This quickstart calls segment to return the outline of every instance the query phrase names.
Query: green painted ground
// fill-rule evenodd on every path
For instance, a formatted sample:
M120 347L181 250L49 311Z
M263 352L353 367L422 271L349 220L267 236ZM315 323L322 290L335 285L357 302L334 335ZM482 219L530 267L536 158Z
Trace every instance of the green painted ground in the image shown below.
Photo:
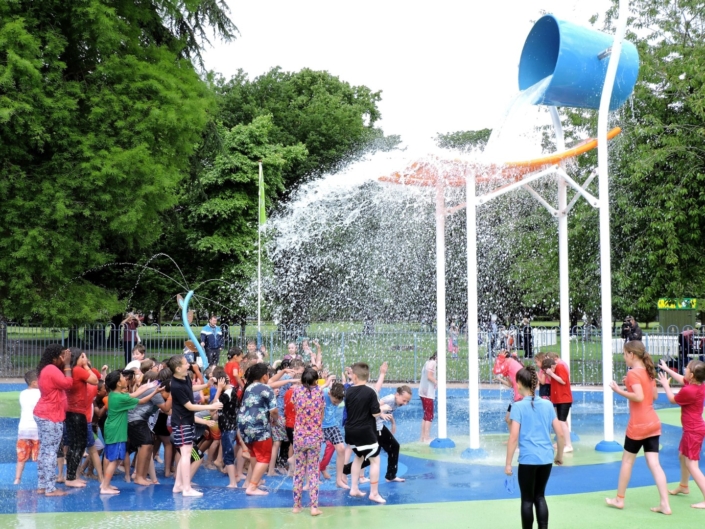
M489 434L481 436L481 445L488 453L488 458L481 460L469 462L460 457L462 453L468 446L468 442L459 442L454 449L438 450L420 443L404 443L401 448L401 453L407 456L452 462L462 464L482 464L494 466L504 466L506 457L506 442L509 434ZM582 435L579 442L573 442L574 452L564 455L564 466L573 466L599 464L620 461L622 457L622 452L614 453L596 452L595 447L602 439L601 435L588 436ZM519 455L515 454L514 463Z
M18 391L11 392L0 392L0 417L20 418L19 396L20 392Z
M505 500L384 506L336 507L322 507L323 515L317 518L310 517L306 511L296 515L285 509L263 509L203 511L191 510L176 511L69 513L0 515L0 527L7 529L39 528L44 529L133 529L169 527L175 529L213 529L239 527L247 529L295 528L318 529L354 529L359 527L378 528L427 529L431 527L443 528L502 529L520 526L519 499ZM629 489L627 493L627 505L624 511L615 510L604 505L604 492L549 497L550 527L566 529L644 529L696 528L705 526L705 511L692 509L688 506L701 498L694 494L672 498L673 516L664 516L650 512L649 508L657 503L658 496L655 487Z
M661 419L662 423L675 426L681 427L681 411L680 407L676 407L672 408L662 409L657 410L657 413ZM705 411L702 416L705 420Z

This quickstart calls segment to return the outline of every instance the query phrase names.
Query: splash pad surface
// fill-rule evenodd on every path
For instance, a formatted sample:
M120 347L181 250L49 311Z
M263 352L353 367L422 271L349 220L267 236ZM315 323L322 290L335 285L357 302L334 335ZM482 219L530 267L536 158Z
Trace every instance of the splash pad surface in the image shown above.
M380 490L389 503L384 507L371 505L365 500L354 500L327 481L321 485L320 502L325 515L312 521L306 511L296 516L291 513L291 479L281 476L267 479L270 496L254 499L246 496L243 489L226 490L227 478L218 471L199 470L194 480L204 493L204 498L190 499L171 494L173 479L161 479L161 485L144 487L124 483L120 474L113 481L122 490L119 495L111 497L99 496L97 483L91 480L85 490L71 490L64 498L48 498L36 495L36 464L28 462L20 486L12 485L15 467L16 414L11 404L22 385L2 384L3 416L0 423L0 527L149 527L176 524L180 527L223 527L238 519L247 521L245 527L302 526L331 527L343 524L404 524L409 527L422 527L441 521L448 527L466 527L467 512L478 518L473 527L510 527L519 524L518 490L508 495L504 485L504 441L507 437L503 416L511 397L507 390L482 390L482 441L490 455L483 463L471 463L461 459L452 451L434 451L416 442L422 411L416 392L410 405L396 411L397 438L402 445L399 475L408 481L404 483L381 483ZM601 425L601 391L575 391L573 426L582 439L575 444L576 453L566 455L565 467L554 467L547 491L552 522L565 527L587 527L588 517L593 528L597 517L603 527L635 527L648 522L650 527L658 527L664 517L648 516L648 508L657 496L643 458L637 460L629 491L629 509L621 514L602 506L603 496L614 493L621 457L595 455L593 437L598 438ZM467 436L467 390L451 388L448 392L449 415L449 433L459 440ZM671 483L679 477L677 449L681 428L663 422L661 462ZM673 498L674 513L681 521L699 520L688 506L689 499ZM626 402L619 398L616 402L616 429L621 437L627 421ZM656 405L666 417L673 413L662 395ZM382 455L382 471L386 466L386 457ZM391 393L394 388L384 388L383 394Z

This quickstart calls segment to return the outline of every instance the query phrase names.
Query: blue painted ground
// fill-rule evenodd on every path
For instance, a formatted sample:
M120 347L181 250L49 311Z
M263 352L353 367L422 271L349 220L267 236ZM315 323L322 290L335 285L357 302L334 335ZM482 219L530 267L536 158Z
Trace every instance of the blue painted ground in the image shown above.
M171 510L189 508L206 510L256 507L289 508L291 504L291 479L283 477L266 478L270 493L267 497L248 498L242 489L226 490L227 478L218 471L199 470L193 481L206 493L198 500L171 494L173 479L161 479L161 485L144 487L124 483L121 475L116 475L113 483L121 489L121 495L107 497L98 495L98 483L91 481L86 489L71 491L69 495L61 498L49 498L37 495L32 491L36 486L36 464L28 463L20 486L13 485L15 466L15 448L17 419L0 418L0 513L79 511ZM380 483L380 491L390 504L403 504L498 499L518 497L518 491L509 495L505 489L502 463L494 466L424 459L401 454L400 474L407 479L406 483ZM613 490L616 486L620 463L616 461L612 463L566 467L554 467L546 494L571 494L607 490ZM579 434L599 435L602 430L602 392L574 392L573 430ZM483 433L507 433L503 420L510 395L508 391L483 390L481 402ZM448 396L449 437L462 440L468 433L468 394L462 390L450 390ZM402 444L414 442L419 435L422 412L419 400L415 397L410 405L395 412L398 425L397 438ZM677 450L681 428L663 425L661 462L670 482L678 480L679 471ZM322 486L320 500L322 505L362 505L370 502L350 498L344 491L338 490L329 482ZM629 487L652 485L653 481L642 458L638 458ZM618 439L622 439L628 416L626 401L616 398L615 429ZM6 391L22 390L24 385L0 385ZM663 407L668 404L662 396L656 405ZM383 454L382 470L386 469L386 459Z

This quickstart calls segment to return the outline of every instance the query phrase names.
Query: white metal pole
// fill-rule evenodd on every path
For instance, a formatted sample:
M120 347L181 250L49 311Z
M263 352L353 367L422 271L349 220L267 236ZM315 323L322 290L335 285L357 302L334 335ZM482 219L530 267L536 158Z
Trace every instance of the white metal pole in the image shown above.
M567 186L566 180L559 173L558 178L558 229L559 251L560 319L561 359L570 367L570 306L569 283L569 262L568 229ZM558 112L556 107L550 107L556 140L557 152L565 151L564 135ZM568 420L568 427L571 428L571 416ZM562 161L563 170L565 164Z
M601 321L602 331L604 436L604 441L608 443L614 442L614 420L613 395L609 385L613 378L612 337L611 333L612 311L610 243L609 177L607 132L610 102L614 85L629 13L629 0L620 0L618 20L600 103L598 119L598 162L600 210L599 214L600 232L601 297L602 301Z
M478 312L477 275L477 246L475 173L467 177L466 183L467 247L468 312L467 322L468 342L469 408L469 434L470 440L469 449L474 450L480 449L479 376L479 358L478 333L479 329Z
M445 297L446 291L445 282L445 199L444 187L440 179L436 188L436 263L437 297L437 374L438 427L438 439L447 439L447 412L446 377L446 355L445 336L446 308Z
M257 314L258 341L261 334L261 258L261 210L264 206L262 202L263 171L262 162L259 162L259 178L258 201L258 218L257 222L258 228L258 265L257 272L258 280L257 278L258 291ZM261 345L259 342L258 347Z

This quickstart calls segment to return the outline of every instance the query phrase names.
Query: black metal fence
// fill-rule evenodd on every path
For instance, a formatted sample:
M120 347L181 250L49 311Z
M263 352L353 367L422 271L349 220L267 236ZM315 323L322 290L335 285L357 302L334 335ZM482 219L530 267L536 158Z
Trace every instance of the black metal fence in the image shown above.
M319 325L320 331L307 331L309 341L317 340L322 346L325 367L332 372L340 373L343 367L357 361L367 361L374 374L385 360L389 363L387 381L417 382L425 362L436 349L436 333L428 330L395 330L392 326L372 328L361 326L359 330L342 331L338 330L327 331L323 325ZM94 366L108 365L111 369L125 366L125 348L129 351L137 340L136 336L125 344L122 329L111 324L102 324L60 328L0 323L0 378L21 378L27 370L35 368L43 350L50 342L83 348ZM498 349L515 349L522 358L542 351L560 353L561 335L557 327L534 327L527 329L509 329L480 333L480 382L489 382L493 379L491 370ZM590 325L573 328L570 334L571 378L573 383L583 385L602 385L602 353L601 330ZM175 325L147 325L138 328L139 341L146 347L147 355L160 361L182 352L187 336L183 326ZM682 336L677 328L652 330L644 334L643 341L648 351L656 358L676 359L682 351ZM294 341L300 348L304 330L293 332L272 328L261 333L262 344L267 348L271 362L286 354L288 342ZM451 342L446 349L448 381L464 383L468 380L468 344L465 335L457 337L457 354L452 353ZM226 349L236 345L245 349L247 340L256 340L256 330L251 326L244 329L222 325ZM620 336L614 335L612 341L614 379L620 380L626 371L621 354L623 342ZM699 356L701 349L700 334L693 333L690 356ZM194 334L199 336L200 328L193 328ZM226 361L223 353L221 363Z

